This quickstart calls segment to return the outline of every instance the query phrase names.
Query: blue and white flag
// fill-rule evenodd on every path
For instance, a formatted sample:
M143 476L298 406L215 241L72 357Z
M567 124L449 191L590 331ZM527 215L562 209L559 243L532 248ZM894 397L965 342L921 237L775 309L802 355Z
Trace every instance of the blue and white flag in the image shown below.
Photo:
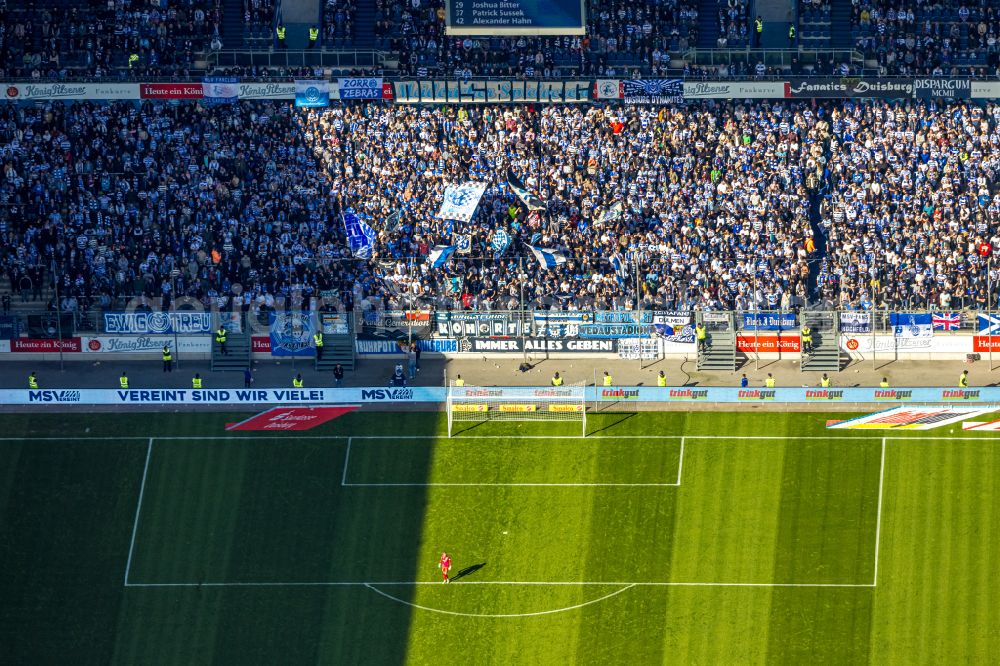
M350 251L353 257L368 258L371 256L372 249L376 235L374 230L365 222L358 218L356 214L350 212L343 214L343 221Z
M481 183L470 182L459 185L450 185L446 187L442 204L437 216L443 219L457 220L465 222L470 221L486 188L486 183Z
M511 241L510 235L504 229L497 229L494 233L491 242L491 246L497 256L502 255L510 245Z
M606 209L601 216L600 221L602 224L611 222L621 217L623 210L623 202L616 202Z
M871 314L867 312L842 312L839 317L840 323L840 332L847 334L867 334L871 333Z
M470 254L472 249L471 245L472 241L471 235L465 235L457 234L453 236L453 242L456 247L459 254Z
M203 80L203 101L207 104L235 104L238 100L240 85L240 79L237 77L205 77Z
M508 185L522 203L527 207L529 211L538 211L546 209L546 202L540 197L526 188L524 184L511 169L508 169L507 178Z
M677 104L683 102L683 91L684 81L680 79L633 79L620 81L621 91L626 104Z
M329 82L324 80L295 80L295 106L311 108L316 107L325 107L329 106Z
M1000 315L988 314L978 314L978 332L982 335L987 335L991 336L996 335L1000 335Z
M546 249L528 245L529 249L541 265L546 268L553 268L567 262L567 258L564 253L558 250Z
M458 248L456 245L445 246L441 245L435 247L428 255L428 261L433 268L441 268L448 261Z
M694 327L689 324L681 325L674 325L662 323L657 323L652 326L657 336L671 342L686 343L695 343L695 332Z
M900 338L928 338L933 336L932 317L931 313L890 313L890 323L893 327L895 337Z
M627 265L623 260L620 254L617 253L611 256L610 262L620 282L624 280L628 277L628 269Z

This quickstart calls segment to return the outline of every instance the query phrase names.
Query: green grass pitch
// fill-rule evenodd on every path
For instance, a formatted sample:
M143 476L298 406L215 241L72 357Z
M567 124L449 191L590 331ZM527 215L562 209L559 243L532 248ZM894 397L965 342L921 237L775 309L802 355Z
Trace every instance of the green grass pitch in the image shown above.
M0 657L8 664L400 664L799 664L810 663L935 664L1000 662L1000 458L994 437L948 428L930 432L832 431L823 428L829 414L694 412L596 415L588 419L589 438L580 439L573 424L495 423L465 428L449 440L439 414L355 413L306 433L224 433L223 424L245 414L185 414L4 416L0 458ZM442 549L451 553L459 580L444 586L436 565Z

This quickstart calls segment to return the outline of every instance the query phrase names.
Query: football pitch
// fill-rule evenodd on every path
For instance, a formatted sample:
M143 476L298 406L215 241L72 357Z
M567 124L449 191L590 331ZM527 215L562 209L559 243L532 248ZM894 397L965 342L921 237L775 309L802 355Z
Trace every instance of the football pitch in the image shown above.
M304 433L226 433L223 426L246 414L21 415L0 417L0 654L6 663L239 664L518 664L1000 663L1000 461L995 438L950 427L927 432L826 430L827 414L719 412L599 414L589 417L587 439L571 423L468 423L450 440L441 414L360 412ZM443 550L454 560L453 583L444 585L436 565Z

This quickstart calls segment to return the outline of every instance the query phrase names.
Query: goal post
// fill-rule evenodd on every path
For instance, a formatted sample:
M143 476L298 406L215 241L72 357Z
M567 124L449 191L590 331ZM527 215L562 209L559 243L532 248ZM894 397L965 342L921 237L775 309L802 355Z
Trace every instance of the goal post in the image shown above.
M586 424L585 383L556 387L494 387L465 385L457 386L452 382L448 383L446 405L449 438L453 435L455 424L461 422L516 421L579 422L581 437L586 437Z

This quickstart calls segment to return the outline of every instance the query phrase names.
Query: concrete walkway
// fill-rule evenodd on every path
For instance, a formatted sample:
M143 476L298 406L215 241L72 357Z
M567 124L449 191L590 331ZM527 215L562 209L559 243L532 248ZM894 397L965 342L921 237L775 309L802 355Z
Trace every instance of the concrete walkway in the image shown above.
M777 386L819 386L821 373L799 371L797 360L761 361L757 369L751 361L735 373L723 372L697 373L694 362L675 359L652 362L580 357L542 360L526 372L519 371L520 357L483 357L452 359L424 356L420 371L410 385L442 386L446 375L452 379L460 373L469 385L548 385L552 374L558 370L567 383L585 382L591 385L607 369L618 386L655 385L658 372L664 370L669 386L737 386L744 372L753 386L762 386L768 373L773 373ZM61 371L58 362L7 361L0 363L0 388L26 388L28 372L35 371L41 388L117 388L120 374L127 371L131 388L190 388L193 375L199 372L206 388L243 387L243 374L236 372L211 372L208 361L185 360L170 373L163 373L160 361L74 361L65 362L65 370ZM956 386L960 372L968 368L970 386L994 386L1000 384L1000 360L992 373L986 359L972 364L956 361L899 361L881 363L874 370L870 361L854 362L843 371L832 375L833 385L841 387L878 386L882 377L888 378L891 386ZM256 387L277 388L290 387L296 374L301 372L306 387L331 387L334 383L331 372L316 372L310 359L295 362L274 360L255 363L253 371ZM406 362L390 358L359 361L357 371L345 376L344 386L385 386L396 362Z

